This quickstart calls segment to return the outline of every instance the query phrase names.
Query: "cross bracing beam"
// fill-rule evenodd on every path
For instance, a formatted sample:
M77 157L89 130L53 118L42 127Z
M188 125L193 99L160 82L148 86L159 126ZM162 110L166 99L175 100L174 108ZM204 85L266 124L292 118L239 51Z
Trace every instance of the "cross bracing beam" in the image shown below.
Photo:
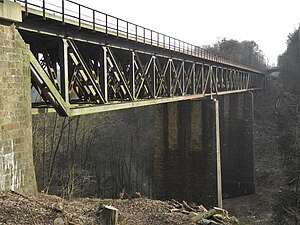
M20 31L26 41L29 37L34 38L30 44L32 53L31 58L32 81L34 86L41 98L36 98L40 101L33 102L33 113L47 112L52 107L62 116L71 116L97 112L149 105L229 94L249 91L258 89L262 87L263 75L210 62L206 62L181 58L173 58L167 55L163 56L129 49L115 48L103 45L89 44L66 38L52 38L41 45L36 39L43 41L44 36ZM63 93L63 84L62 80L66 82L67 88L67 98ZM62 44L66 47L64 52L58 51ZM66 63L68 69L62 69Z
M44 100L47 104L49 102L52 106L57 112L59 114L62 116L69 116L71 115L70 110L70 108L67 102L65 102L54 83L53 82L43 69L42 67L32 53L30 55L30 67L32 74L32 82L33 86L37 89Z

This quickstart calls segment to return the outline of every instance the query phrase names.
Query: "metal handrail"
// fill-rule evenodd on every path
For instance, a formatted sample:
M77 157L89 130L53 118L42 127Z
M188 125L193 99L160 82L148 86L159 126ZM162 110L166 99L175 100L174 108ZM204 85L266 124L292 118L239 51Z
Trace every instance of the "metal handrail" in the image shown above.
M50 0L13 0L16 2L20 2L25 8L25 14L28 15L28 10L31 7L40 9L43 13L43 18L46 19L47 13L51 13L58 14L61 18L61 22L65 23L66 18L70 18L77 22L80 29L83 23L90 24L95 32L97 27L104 29L106 34L110 34L150 45L197 57L236 67L242 68L259 73L262 72L249 66L248 66L233 62L232 61L203 48L169 36L144 27L127 21L80 4L70 0L61 0L61 6L53 5ZM73 5L78 11L65 7L68 3ZM90 11L90 16L83 13L84 11ZM104 19L98 19L101 15ZM34 2L38 1L41 4L34 3ZM109 22L113 20L116 22ZM147 33L151 35L146 35Z

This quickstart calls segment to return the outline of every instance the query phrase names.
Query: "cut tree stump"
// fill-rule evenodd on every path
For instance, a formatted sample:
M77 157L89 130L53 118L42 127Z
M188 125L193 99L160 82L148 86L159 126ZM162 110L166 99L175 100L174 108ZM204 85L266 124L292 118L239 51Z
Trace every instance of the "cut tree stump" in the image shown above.
M118 225L118 209L115 208L115 207L107 205L104 205L101 211L102 217L102 225Z

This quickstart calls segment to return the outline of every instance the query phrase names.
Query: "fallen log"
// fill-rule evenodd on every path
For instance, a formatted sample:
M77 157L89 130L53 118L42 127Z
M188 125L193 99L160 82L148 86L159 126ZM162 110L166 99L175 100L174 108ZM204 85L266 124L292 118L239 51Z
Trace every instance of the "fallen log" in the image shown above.
M225 210L217 207L213 207L215 208L209 210L205 212L199 213L195 216L191 218L191 222L195 222L194 223L200 220L201 219L206 219L211 217L217 214L219 214L225 217L228 217L228 212Z

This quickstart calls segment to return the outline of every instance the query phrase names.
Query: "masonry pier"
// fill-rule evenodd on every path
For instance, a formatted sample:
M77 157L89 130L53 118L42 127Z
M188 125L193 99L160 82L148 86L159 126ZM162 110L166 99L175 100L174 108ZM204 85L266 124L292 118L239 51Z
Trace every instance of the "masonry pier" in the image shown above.
M33 163L32 140L32 129L31 124L32 120L31 107L31 78L29 64L29 48L24 42L18 31L15 28L15 22L21 22L21 7L19 4L4 0L4 4L0 2L0 191L6 191L11 190L23 193L30 194L36 193L36 181Z
M157 142L155 149L154 169L155 173L154 182L155 197L166 199L174 198L183 200L194 201L210 206L222 205L221 173L219 125L218 100L189 101L167 104L161 107L161 112L157 117Z
M253 94L249 92L247 93L227 96L223 96L220 101L221 101L220 113L221 117L221 145L222 167L222 175L223 191L224 197L235 197L255 193L254 159L253 154L253 126L254 122L253 99Z
M167 199L174 198L183 200L194 201L204 204L208 206L222 205L222 198L235 197L255 193L255 184L253 150L253 93L247 93L219 97L218 100L212 99L189 101L167 104L161 106L160 113L157 113L157 134L154 154L155 158L154 163L154 196L158 198Z

